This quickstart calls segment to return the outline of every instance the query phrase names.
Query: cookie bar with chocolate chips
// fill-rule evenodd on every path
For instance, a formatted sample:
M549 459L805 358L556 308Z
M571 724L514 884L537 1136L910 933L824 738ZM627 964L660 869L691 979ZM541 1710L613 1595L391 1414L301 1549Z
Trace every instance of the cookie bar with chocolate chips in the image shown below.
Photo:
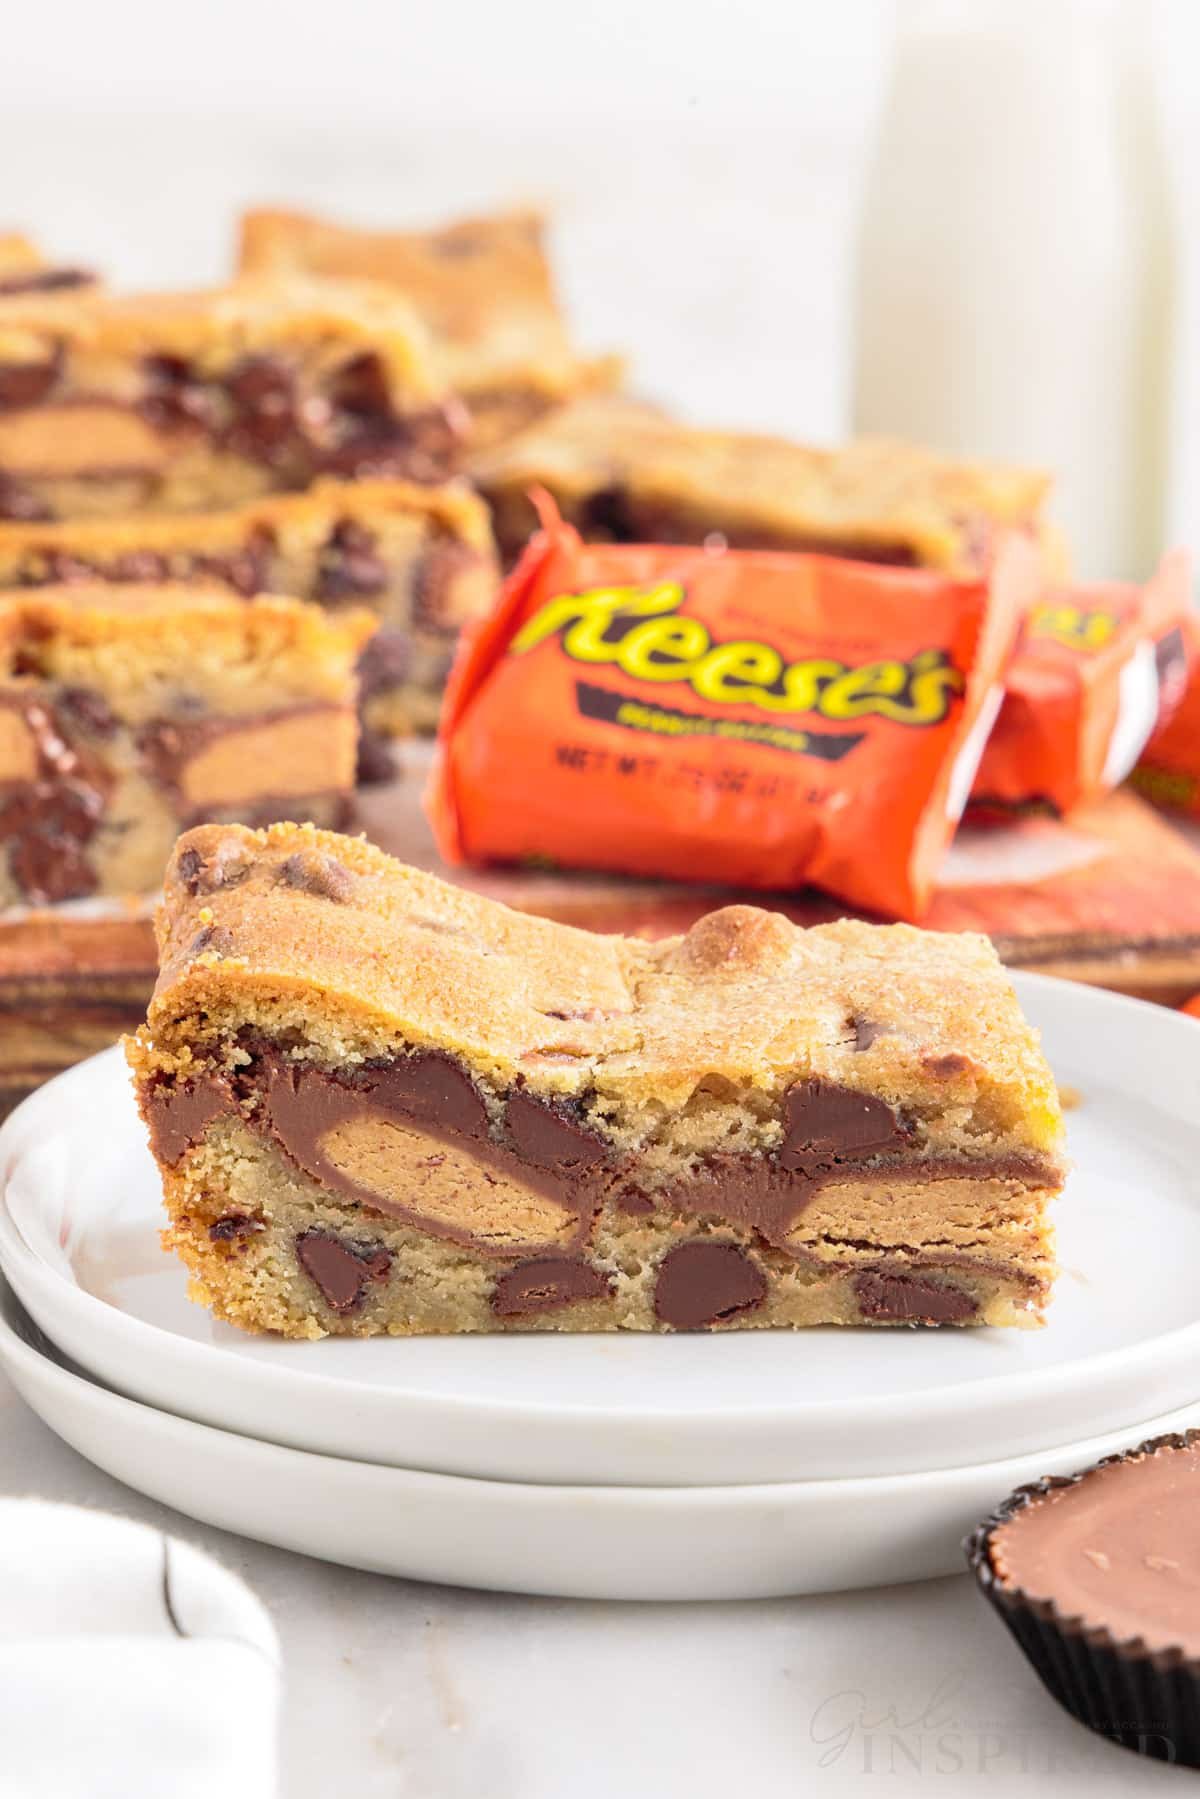
M601 395L580 398L502 445L472 458L471 475L492 506L498 542L509 561L521 551L536 521L529 493L534 487L549 491L561 514L590 541L701 544L713 538L736 548L817 552L880 563L939 570L960 577L975 577L985 568L997 531L1016 528L1043 542L1051 564L1059 549L1041 514L1050 482L1040 473L956 462L904 443L865 440L834 450L802 446L779 438L703 430L671 420L631 399Z
M279 275L296 274L379 279L401 290L427 324L450 383L469 405L471 443L478 448L501 440L580 390L612 385L621 373L617 359L581 360L572 348L558 303L544 246L544 220L532 211L466 219L432 231L373 231L340 225L301 213L262 209L242 216L239 266L244 273Z
M168 516L150 513L52 523L0 523L0 589L86 581L199 581L225 584L244 596L275 591L330 606L369 605L380 617L380 628L365 646L361 676L371 757L385 753L376 739L435 729L441 694L461 626L487 611L494 597L498 569L487 509L475 493L457 482L432 486L369 478L360 482L321 481L303 494L272 496L220 512Z
M987 940L845 921L804 931L777 914L739 905L710 914L682 937L655 943L594 934L523 914L399 864L366 842L282 824L260 832L205 825L182 838L169 866L159 924L161 971L145 1025L127 1046L171 1221L164 1240L192 1270L194 1297L235 1325L297 1337L511 1330L688 1330L828 1324L1035 1324L1056 1273L1048 1209L1063 1180L1061 1115L1050 1069Z
M321 474L348 477L385 474L420 480L444 479L458 454L461 407L449 400L420 321L397 294L377 284L249 281L211 292L137 296L33 294L0 305L0 518L35 519L101 516L142 509L170 512L216 509L272 492L304 488Z
M82 268L49 262L34 243L20 234L0 234L0 300L31 294L80 289L97 285L97 277Z
M224 590L182 585L129 586L75 585L0 596L0 905L48 903L87 896L144 893L159 885L178 830L202 818L262 820L289 814L331 824L345 822L354 779L357 742L357 659L375 621L365 609L331 616L318 607L269 596L245 602Z

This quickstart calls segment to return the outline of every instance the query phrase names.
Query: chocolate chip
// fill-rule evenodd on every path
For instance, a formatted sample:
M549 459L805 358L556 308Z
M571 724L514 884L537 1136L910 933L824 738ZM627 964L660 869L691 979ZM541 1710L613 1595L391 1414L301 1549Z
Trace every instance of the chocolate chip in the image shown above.
M224 555L200 556L195 559L195 572L209 575L227 585L242 596L248 598L269 588L269 558L275 546L273 535L266 527L257 527L251 532L244 547Z
M455 590L460 579L466 574L478 571L482 561L479 551L464 543L446 541L432 545L418 565L413 578L413 615L416 622L428 629L457 632L457 619L461 614L455 602Z
M964 1290L918 1275L866 1269L855 1277L854 1286L862 1315L867 1321L893 1323L950 1323L963 1321L974 1316L978 1309L976 1300Z
M360 695L364 699L400 686L407 677L411 660L411 641L407 633L384 626L375 632L361 653L358 665Z
M0 363L0 411L35 406L45 399L57 380L59 364L57 357L48 361L33 363Z
M37 268L0 278L0 295L7 297L38 292L62 291L90 285L97 279L90 272L70 267Z
M180 1084L159 1080L143 1092L140 1104L147 1126L154 1156L160 1162L172 1167L204 1136L209 1124L216 1118L234 1109L234 1098L231 1084L223 1076L201 1075L191 1082Z
M21 522L45 522L53 519L53 512L32 490L9 475L0 470L0 519Z
M236 840L222 839L204 857L191 845L180 852L175 865L175 876L191 895L215 892L238 884L248 876L254 865L254 857Z
M119 582L151 582L165 580L169 574L169 566L165 557L147 550L136 550L127 552L115 559L106 572L107 578Z
M638 542L638 531L629 494L618 485L596 490L586 501L580 523L580 529L585 537L620 543Z
M199 427L210 431L216 425L216 409L213 394L205 383L199 379L186 359L167 355L154 355L143 359L143 369L147 390L139 409L148 422L158 428Z
M958 1052L951 1052L937 1056L922 1056L921 1065L925 1072L935 1079L951 1079L969 1072L973 1065L970 1058Z
M298 1261L320 1290L330 1308L341 1315L351 1312L361 1304L370 1284L386 1279L392 1263L391 1253L381 1246L365 1246L356 1244L319 1229L309 1229L296 1238L295 1246Z
M499 1277L493 1290L491 1304L493 1312L500 1317L540 1314L579 1302L607 1297L611 1291L611 1283L605 1275L581 1258L548 1256L537 1258L517 1264Z
M280 866L278 879L281 884L338 903L346 903L354 892L354 879L350 871L340 862L331 856L311 849L290 854Z
M234 942L230 931L224 927L210 924L203 927L194 938L188 948L188 956L197 956L208 953L224 956L231 954L234 947Z
M50 584L68 584L84 581L97 580L98 572L94 566L79 558L63 551L51 550L45 554L43 581Z
M213 1242L230 1241L247 1237L262 1232L266 1229L265 1223L261 1220L242 1213L230 1213L216 1220L209 1228L208 1235Z
M360 786L382 785L395 779L399 771L398 759L391 740L360 721L356 771L356 783Z
M846 1161L855 1161L901 1146L906 1139L895 1111L883 1099L816 1078L794 1084L786 1096L785 1137L778 1161L784 1169L812 1174Z
M887 1027L873 1020L852 1015L848 1022L848 1027L854 1034L854 1052L861 1053L870 1049L879 1036L886 1033Z
M512 1146L522 1159L537 1167L550 1169L564 1178L578 1170L592 1168L605 1161L609 1153L607 1142L588 1127L566 1102L548 1102L518 1089L510 1096L505 1113L505 1124Z
M12 877L25 899L34 904L50 904L91 895L99 885L98 876L85 851L78 841L37 830L32 830L16 839L11 852L10 868Z
M93 735L105 739L111 738L118 729L118 721L102 694L91 688L80 686L72 686L59 690L58 707L67 714L70 723L77 725Z
M760 1265L735 1243L698 1241L678 1245L663 1256L659 1264L654 1299L655 1314L660 1321L679 1330L703 1329L756 1310L765 1300L769 1283Z
M330 403L341 411L355 415L374 417L391 417L391 398L385 372L379 356L374 351L361 353L349 360L333 373L328 388Z
M321 555L316 598L328 603L355 597L371 597L380 594L388 584L390 573L389 565L376 551L376 536L353 520L342 520L334 529Z

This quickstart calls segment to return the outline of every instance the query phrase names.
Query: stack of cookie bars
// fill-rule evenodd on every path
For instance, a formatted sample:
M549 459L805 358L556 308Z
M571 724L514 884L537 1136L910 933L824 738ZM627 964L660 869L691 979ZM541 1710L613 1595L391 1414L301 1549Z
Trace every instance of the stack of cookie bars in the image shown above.
M620 361L578 355L559 311L536 214L472 218L426 233L366 231L287 211L254 211L242 220L238 273L225 288L191 293L111 294L89 270L56 264L24 237L0 237L0 629L7 652L0 697L0 892L8 905L116 893L151 871L165 818L183 829L206 818L268 823L280 807L332 826L345 819L353 785L390 776L394 739L433 732L460 630L491 608L501 564L516 558L535 522L528 492L543 487L586 537L802 549L976 574L998 528L1023 530L1049 545L1041 515L1046 482L1034 473L959 466L901 445L867 445L836 452L681 425L620 393ZM289 655L334 659L284 683L296 696L341 682L339 707L355 679L341 667L347 642L358 645L359 732L356 769L330 748L322 782L282 777L278 757L214 757L226 691L247 714L263 616L243 604L267 594L279 621L294 607ZM154 638L155 677L130 705L129 643ZM207 770L200 785L180 774L203 743ZM264 679L261 715L273 718L281 703L275 682ZM92 779L98 756L120 762L120 778ZM333 615L325 624L302 617L306 605Z

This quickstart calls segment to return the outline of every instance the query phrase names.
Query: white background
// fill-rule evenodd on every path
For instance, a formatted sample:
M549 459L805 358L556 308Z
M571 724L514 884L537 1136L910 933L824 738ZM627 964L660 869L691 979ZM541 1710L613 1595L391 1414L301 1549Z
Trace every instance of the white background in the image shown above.
M212 0L189 10L156 0L35 4L11 8L0 59L0 223L36 230L60 256L90 260L130 284L213 280L230 265L233 212L252 201L310 202L366 221L414 223L499 201L538 199L554 208L562 280L584 344L630 349L639 386L712 423L760 425L824 440L846 430L848 317L855 218L864 161L887 62L892 10L887 0L504 0L390 5L386 0ZM1200 192L1190 171L1200 160L1200 8L1190 0L1142 0L1147 29L1156 39L1186 246L1199 237ZM1200 387L1200 332L1185 320L1178 381L1183 444ZM1014 0L1036 34L1041 0Z

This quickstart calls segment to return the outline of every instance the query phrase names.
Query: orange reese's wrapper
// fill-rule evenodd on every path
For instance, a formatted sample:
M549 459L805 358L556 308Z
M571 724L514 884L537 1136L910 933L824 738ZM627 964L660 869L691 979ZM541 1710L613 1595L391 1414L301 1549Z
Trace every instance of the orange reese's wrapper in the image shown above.
M451 862L551 865L771 889L818 885L860 908L911 918L922 914L996 708L1020 619L1037 592L1038 557L1017 537L1002 545L987 583L802 554L638 545L588 545L543 502L543 524L487 617L463 641L446 694L437 760L426 803L441 852Z
M1081 803L1098 797L1127 778L1156 727L1171 719L1183 695L1189 661L1183 628L1190 603L1191 561L1184 551L1165 555L1155 575L1143 585L1109 583L1053 592L1038 600L1025 621L1007 678L1004 703L979 767L972 792L972 812L1037 810L1062 816ZM1200 744L1193 754L1193 771L1200 775Z
M1159 725L1132 777L1134 786L1155 804L1200 819L1200 621L1192 617L1186 622L1185 637L1191 652L1191 673L1182 699L1175 713Z

